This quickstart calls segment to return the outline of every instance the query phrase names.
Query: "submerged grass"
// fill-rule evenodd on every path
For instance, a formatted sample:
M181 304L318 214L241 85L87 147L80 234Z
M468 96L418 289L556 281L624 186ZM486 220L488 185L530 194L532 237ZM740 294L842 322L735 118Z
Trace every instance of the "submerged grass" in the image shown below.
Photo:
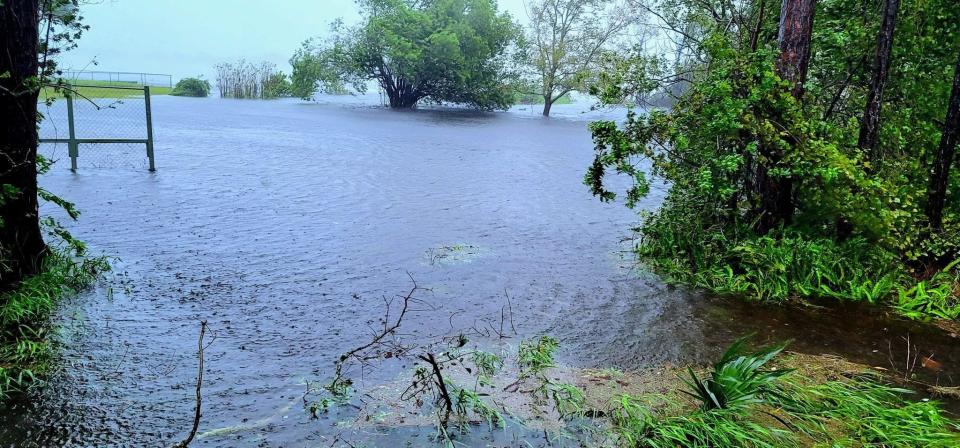
M50 247L41 273L22 282L17 289L0 296L0 401L12 393L22 391L33 383L37 376L49 369L52 356L49 323L49 317L63 296L77 292L94 282L109 266L105 258L76 257L74 249Z

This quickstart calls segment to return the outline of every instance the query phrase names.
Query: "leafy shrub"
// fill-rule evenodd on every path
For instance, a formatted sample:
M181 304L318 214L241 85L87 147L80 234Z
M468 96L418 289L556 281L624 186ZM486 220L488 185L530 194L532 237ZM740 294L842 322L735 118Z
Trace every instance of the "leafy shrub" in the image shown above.
M191 77L179 80L173 90L170 94L174 96L201 97L208 97L211 87L209 81L198 78Z

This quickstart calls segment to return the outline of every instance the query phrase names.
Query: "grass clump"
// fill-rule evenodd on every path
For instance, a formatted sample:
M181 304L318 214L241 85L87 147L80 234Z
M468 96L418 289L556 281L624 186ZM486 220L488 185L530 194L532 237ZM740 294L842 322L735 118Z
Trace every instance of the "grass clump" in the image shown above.
M50 338L49 317L63 296L78 292L95 281L109 266L104 258L82 258L82 245L75 241L65 247L50 247L41 273L22 282L17 289L0 296L0 399L4 399L12 393L24 390L32 384L38 376L49 369L53 352Z
M742 338L730 348L703 381L691 371L692 381L685 381L689 388L680 392L696 399L693 407L683 407L657 412L650 410L640 398L622 395L614 401L610 414L610 422L622 445L637 447L797 447L822 446L923 447L960 447L960 425L946 416L934 401L912 402L904 398L910 391L881 384L876 376L862 376L819 383L790 378L790 370L763 368L785 348L782 344L747 353L744 349L745 342Z

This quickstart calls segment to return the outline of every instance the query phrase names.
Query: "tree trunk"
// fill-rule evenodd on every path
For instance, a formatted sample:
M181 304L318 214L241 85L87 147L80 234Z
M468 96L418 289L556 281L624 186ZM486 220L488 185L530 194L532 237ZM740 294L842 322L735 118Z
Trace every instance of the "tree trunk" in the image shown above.
M38 74L38 0L2 1L0 8L0 115L4 123L0 126L0 196L0 246L0 291L10 290L25 278L39 272L46 250L39 224L36 159L38 140L37 128Z
M779 31L779 43L780 53L776 67L778 75L783 79L792 82L791 92L799 101L803 94L803 84L805 80L811 51L810 46L816 0L784 0L781 11ZM759 148L766 162L757 165L757 191L760 197L760 218L758 222L759 233L767 233L779 225L791 223L794 211L792 178L773 176L769 172L780 163L784 156L781 151L764 145ZM799 142L789 142L793 145Z
M549 118L553 103L552 95L546 95L545 94L544 99L545 100L542 115Z
M784 0L782 5L779 28L779 44L780 54L777 64L777 71L781 78L793 82L792 92L794 96L799 99L803 96L803 85L805 81L811 50L811 39L814 15L817 0Z
M875 64L859 136L858 146L869 153L870 158L875 161L879 158L878 149L878 139L880 123L880 115L884 91L888 76L893 40L900 0L886 0L885 3L882 22L878 33Z
M933 172L930 183L926 208L926 213L931 227L938 230L942 228L943 213L950 174L951 167L960 135L960 59L958 59L953 81L952 89L942 135L938 150L933 163Z

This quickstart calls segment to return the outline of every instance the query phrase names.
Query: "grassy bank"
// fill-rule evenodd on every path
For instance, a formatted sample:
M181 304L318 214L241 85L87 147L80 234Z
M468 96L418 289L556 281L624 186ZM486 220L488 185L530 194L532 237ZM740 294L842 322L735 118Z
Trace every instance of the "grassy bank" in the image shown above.
M78 96L94 99L103 98L116 98L141 97L143 96L142 92L136 90L114 89L109 87L141 87L139 84L131 82L105 81L91 81L77 81L73 88L76 92ZM40 101L44 101L63 97L64 92L50 87L42 89L39 97ZM151 95L167 95L171 93L172 88L151 86Z
M63 296L76 293L93 283L109 266L104 258L85 258L75 256L74 250L51 247L44 264L43 272L24 281L16 290L0 296L0 399L5 399L9 394L23 390L51 367L52 348L50 316Z

